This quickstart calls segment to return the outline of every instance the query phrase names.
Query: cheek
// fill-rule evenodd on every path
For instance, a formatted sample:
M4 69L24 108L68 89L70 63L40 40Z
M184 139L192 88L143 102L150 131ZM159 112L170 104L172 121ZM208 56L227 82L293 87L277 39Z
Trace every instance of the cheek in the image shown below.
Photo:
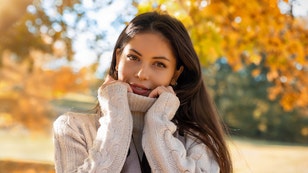
M128 67L127 69L125 65L126 64L121 64L120 62L118 72L118 80L123 81L128 78L128 75L129 77L131 72Z
M159 86L169 86L173 76L168 73L158 74L156 73L153 77L153 81L155 81L156 85Z
M119 69L118 74L118 80L123 81L125 77L125 71L124 73L123 69Z

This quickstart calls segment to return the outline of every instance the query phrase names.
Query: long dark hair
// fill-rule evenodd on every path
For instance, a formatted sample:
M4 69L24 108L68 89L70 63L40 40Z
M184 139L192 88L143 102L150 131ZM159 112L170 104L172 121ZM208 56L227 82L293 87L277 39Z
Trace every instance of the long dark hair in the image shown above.
M148 12L136 16L125 28L121 33L114 47L112 61L109 70L109 75L116 79L117 77L115 68L116 64L116 53L117 49L122 50L129 40L139 33L152 32L157 32L162 34L170 43L177 61L177 68L183 65L184 69L177 81L177 85L173 87L179 99L181 104L173 120L177 125L180 132L183 132L193 136L201 142L207 145L214 155L216 160L219 164L221 173L228 173L232 172L232 163L225 139L225 129L219 117L216 109L210 98L203 81L200 63L197 55L193 47L189 34L183 24L175 18L169 15L156 12Z

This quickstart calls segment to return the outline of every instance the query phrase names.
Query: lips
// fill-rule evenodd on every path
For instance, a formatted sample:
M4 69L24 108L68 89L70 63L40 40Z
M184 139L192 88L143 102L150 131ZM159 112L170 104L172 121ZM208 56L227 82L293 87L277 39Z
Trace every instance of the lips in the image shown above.
M141 85L134 84L130 84L131 89L132 87L133 93L144 96L148 96L149 95L151 90Z

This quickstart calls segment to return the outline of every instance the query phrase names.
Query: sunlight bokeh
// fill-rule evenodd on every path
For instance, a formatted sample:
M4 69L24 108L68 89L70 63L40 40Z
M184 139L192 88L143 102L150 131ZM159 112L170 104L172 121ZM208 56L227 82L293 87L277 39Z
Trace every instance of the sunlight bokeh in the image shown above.
M162 10L169 10L188 24L194 42L199 53L209 55L200 59L204 68L204 77L211 93L231 130L231 138L228 142L230 146L234 163L235 173L302 173L307 172L308 148L308 110L305 106L308 102L308 97L302 93L308 93L308 87L304 85L307 80L307 50L300 49L308 43L307 37L300 37L308 28L308 0L289 1L279 0L277 5L283 15L276 19L270 16L264 18L272 23L267 23L262 20L255 21L261 14L241 16L241 11L221 4L210 10L211 0L202 0L198 9L190 13L180 8L194 5L188 0L183 4L172 4L176 1L143 1L145 6L138 6L138 1L113 0L99 3L91 0L67 1L0 0L0 84L0 144L2 148L0 155L0 170L37 172L53 172L54 156L54 149L52 135L52 123L61 114L71 111L92 113L97 101L96 99L97 89L101 84L111 61L112 49L119 34L129 20L140 11L158 7ZM229 21L222 16L209 17L207 15L223 7L227 8L230 16L233 12L237 15ZM237 54L236 50L241 50L240 42L247 41L246 50ZM229 45L236 45L225 52L224 48ZM250 22L259 24L255 26L244 26ZM239 34L242 28L248 36ZM285 18L292 10L292 18ZM283 28L285 22L290 22L287 28ZM253 1L248 3L255 5L260 1ZM204 23L202 15L209 18ZM277 56L265 56L274 52ZM284 21L276 25L275 20ZM287 91L289 95L278 95ZM200 25L192 23L201 20ZM293 56L283 59L289 53ZM231 33L223 36L223 31ZM293 50L303 50L292 54ZM213 58L209 64L207 57ZM39 165L43 167L39 169L34 168ZM265 66L264 59L269 61ZM210 11L202 11L208 7ZM282 72L291 71L287 75ZM295 29L288 33L289 28ZM304 56L296 59L299 54ZM151 8L145 5L151 3ZM159 2L166 3L159 6ZM222 0L216 1L223 4Z

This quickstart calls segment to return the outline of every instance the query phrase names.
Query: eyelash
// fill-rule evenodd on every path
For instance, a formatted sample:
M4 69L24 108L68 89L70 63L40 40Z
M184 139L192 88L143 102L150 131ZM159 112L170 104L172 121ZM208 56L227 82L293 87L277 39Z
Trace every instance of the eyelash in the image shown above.
M165 64L160 62L155 62L157 63L153 63L158 67L163 68L166 68L166 65Z
M127 58L130 60L136 61L137 59L139 62L139 58L137 56L133 55L127 55Z
M128 54L127 57L130 61L140 61L138 57L134 55ZM167 67L164 63L160 62L155 62L154 65L160 68L166 68Z

